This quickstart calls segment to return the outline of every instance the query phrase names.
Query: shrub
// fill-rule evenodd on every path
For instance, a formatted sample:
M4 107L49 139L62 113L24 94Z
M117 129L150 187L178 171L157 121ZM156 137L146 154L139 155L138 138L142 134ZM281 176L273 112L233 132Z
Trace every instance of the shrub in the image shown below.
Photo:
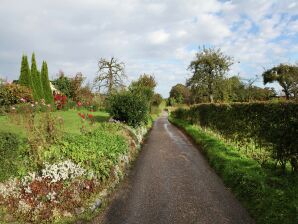
M57 108L59 110L63 109L66 105L67 101L67 99L66 95L59 94L55 94L54 97L54 101Z
M252 144L260 150L270 150L271 154L271 158L275 160L284 170L287 162L291 162L293 170L297 170L297 165L298 153L297 149L298 141L298 103L288 102L290 103L244 103L222 104L201 104L194 106L189 110L178 109L173 115L177 118L189 121L193 123L201 125L203 127L207 127L220 133L224 138L232 140L241 145L245 145Z
M16 104L21 103L24 101L32 101L32 99L33 99L31 90L27 87L16 84L3 84L5 85L0 86L0 106L11 106Z
M117 94L111 95L108 100L109 104L109 111L112 117L117 120L124 122L131 126L135 127L147 122L149 114L149 103L141 95L132 93L128 91L127 91Z

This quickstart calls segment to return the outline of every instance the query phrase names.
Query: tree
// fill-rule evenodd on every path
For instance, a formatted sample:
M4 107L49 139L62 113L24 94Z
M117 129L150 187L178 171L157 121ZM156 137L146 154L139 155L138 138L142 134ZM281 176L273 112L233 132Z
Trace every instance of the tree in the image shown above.
M194 75L187 81L187 85L191 88L193 92L200 90L200 94L206 94L208 97L210 102L214 102L214 94L219 84L223 79L233 63L232 58L223 54L220 49L208 48L203 48L202 51L197 53L195 60L191 61L191 62L188 68Z
M53 96L52 91L50 86L50 82L48 76L48 69L47 64L44 60L42 64L41 74L41 78L42 86L44 94L44 98L46 103L50 104L54 102L53 100Z
M298 66L285 64L281 64L265 71L262 75L264 84L275 82L278 82L281 87L282 87L287 99L290 99L291 95L297 96L298 76Z
M143 96L149 104L150 104L154 95L154 90L157 84L153 75L152 75L145 74L141 75L137 81L134 81L130 84L129 89L129 90L135 94L138 94Z
M35 55L33 52L32 56L31 63L32 87L33 94L34 100L39 100L44 98L44 95L41 82L40 73L37 69L36 61L35 59Z
M157 93L153 95L152 104L152 105L157 106L158 106L163 102L163 98L162 98L161 94Z
M109 60L102 58L101 58L98 63L98 72L97 76L94 81L94 85L98 85L98 90L101 90L101 88L105 88L106 89L108 94L110 94L116 91L124 86L124 79L126 78L125 71L125 64L122 62L118 62L118 60L113 57Z
M187 103L189 102L190 92L190 91L185 85L181 84L176 84L176 85L172 87L170 93L170 97L175 99L175 101L179 104L183 103Z
M52 83L55 87L56 88L65 95L69 98L71 97L71 79L66 76L65 75L63 71L59 71L58 78L52 81Z
M25 86L29 88L32 88L32 82L31 78L30 69L27 56L23 55L22 57L21 68L20 74L19 81L18 83L23 86Z
M70 79L70 89L69 94L70 92L70 97L75 101L80 101L80 92L82 88L83 83L85 79L85 78L82 73L80 73L80 72L76 74L75 77ZM86 88L85 90L87 90Z

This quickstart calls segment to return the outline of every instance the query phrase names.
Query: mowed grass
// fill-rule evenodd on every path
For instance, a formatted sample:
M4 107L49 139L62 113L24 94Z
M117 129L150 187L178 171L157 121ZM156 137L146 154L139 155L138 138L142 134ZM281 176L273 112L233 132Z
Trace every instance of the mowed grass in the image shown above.
M67 111L59 111L53 112L53 114L56 118L61 117L63 120L63 130L68 133L75 134L79 134L81 126L82 126L81 119L78 114L79 113L92 114L95 121L95 125L101 122L108 121L109 117L109 113L102 111L90 112L86 110L79 110L81 111L73 110L69 110ZM14 122L7 116L2 115L1 117L0 115L0 132L7 132L16 134L22 136L20 137L25 137L25 133L26 133L25 129L22 125L18 125Z
M74 110L70 110L68 111L60 111L54 112L54 115L62 118L64 122L63 127L65 132L73 134L79 134L81 126L82 126L81 119L78 114L78 113L91 114L93 115L93 118L95 122L95 125L101 122L104 122L109 120L109 114L106 112L102 111L90 112L86 110L79 110L81 111Z

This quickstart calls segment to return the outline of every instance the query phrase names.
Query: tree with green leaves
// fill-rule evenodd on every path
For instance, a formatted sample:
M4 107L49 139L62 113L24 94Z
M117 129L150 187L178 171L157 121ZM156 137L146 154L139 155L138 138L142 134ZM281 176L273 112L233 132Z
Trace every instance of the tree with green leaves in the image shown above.
M137 81L134 81L130 84L129 89L129 90L135 94L137 94L142 95L149 104L150 104L154 95L154 90L157 84L153 75L152 75L145 74L141 75Z
M69 98L71 98L71 89L72 84L71 83L71 79L65 75L63 71L59 71L58 78L57 78L51 82L55 87L56 88L65 95Z
M276 82L278 82L281 87L283 88L283 92L284 92L287 99L290 99L291 96L297 97L298 81L298 66L286 64L281 64L265 71L262 75L264 84Z
M207 95L209 99L209 102L214 102L214 95L220 83L224 78L226 74L230 69L230 66L234 63L231 57L225 55L220 49L210 48L206 48L204 47L201 51L196 54L196 58L190 64L188 68L193 74L191 78L187 81L187 85L191 88L192 92L197 92L203 95Z
M170 98L176 99L175 100L175 102L179 103L177 104L187 103L189 102L190 94L190 90L184 85L179 83L177 84L171 88L170 94Z
M30 69L27 56L25 55L22 56L21 68L19 80L18 84L25 86L29 88L32 88L32 82L31 78Z
M36 60L35 59L35 55L33 52L31 60L31 68L32 86L33 96L36 101L40 100L44 98L44 95L41 82L40 73L37 68Z
M123 89L124 83L124 79L128 78L125 74L125 65L123 62L119 62L116 58L113 57L109 60L102 58L101 58L98 63L98 74L94 81L94 85L98 87L99 92L103 87L107 91L108 95L120 89Z
M47 63L44 61L43 60L41 72L41 77L42 87L43 89L45 102L49 104L53 103L53 96L52 91L50 86L50 82L48 76L48 70Z

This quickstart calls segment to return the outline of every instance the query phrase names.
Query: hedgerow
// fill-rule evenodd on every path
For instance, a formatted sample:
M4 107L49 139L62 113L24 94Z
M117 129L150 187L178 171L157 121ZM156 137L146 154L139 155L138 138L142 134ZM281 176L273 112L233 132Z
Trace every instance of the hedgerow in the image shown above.
M194 106L189 109L178 109L173 113L174 117L188 121L194 124L197 124L204 128L209 128L215 131L225 138L230 140L241 146L246 146L250 145L253 150L260 151L264 154L270 155L269 158L262 159L267 162L272 159L284 169L289 161L293 170L297 172L298 148L298 104L293 102L281 103L243 103L221 104L201 104Z
M235 147L225 143L215 135L207 133L204 129L197 125L192 125L188 122L170 117L170 121L182 129L193 138L196 143L201 146L202 151L206 156L210 164L221 177L226 186L230 188L234 194L242 203L257 223L264 224L280 224L278 223L288 224L297 223L298 218L297 213L298 176L290 174L284 175L276 175L276 172L268 168L262 166L255 160L245 155Z

